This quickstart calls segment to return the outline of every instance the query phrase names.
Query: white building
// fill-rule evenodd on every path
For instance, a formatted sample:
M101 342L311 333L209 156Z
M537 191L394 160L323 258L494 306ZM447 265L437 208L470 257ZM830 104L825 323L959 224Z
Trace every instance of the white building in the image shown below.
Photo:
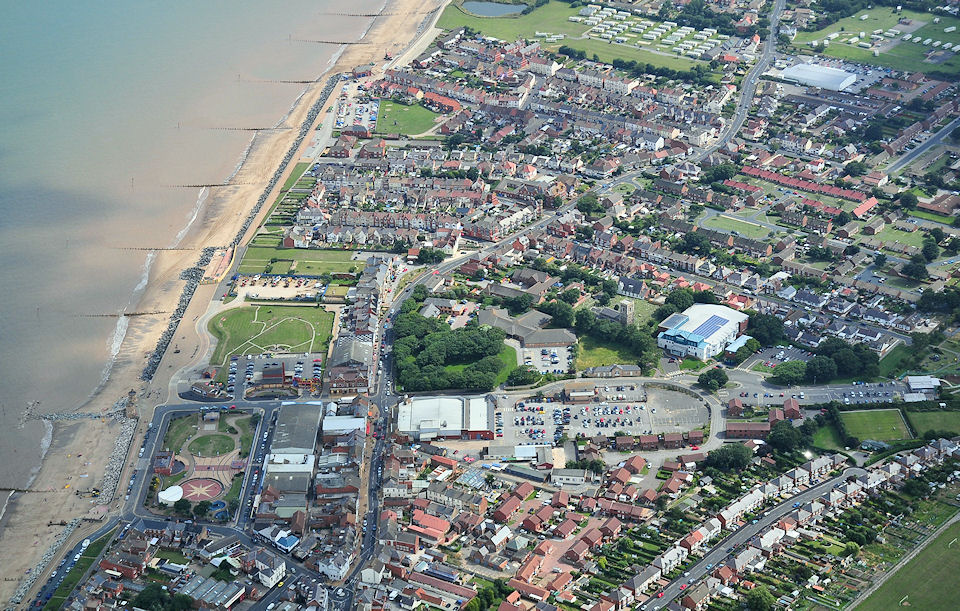
M398 406L397 421L398 431L420 441L444 438L493 439L492 414L492 405L488 403L485 396L463 397L435 396L437 397L416 397L405 400Z
M691 356L704 360L718 355L746 329L748 316L725 306L706 304L695 304L682 313L675 313L660 323L657 345L670 354L678 356Z
M856 82L857 78L855 74L840 69L814 64L801 63L790 67L783 70L781 75L784 80L795 82L799 84L837 91L841 91Z

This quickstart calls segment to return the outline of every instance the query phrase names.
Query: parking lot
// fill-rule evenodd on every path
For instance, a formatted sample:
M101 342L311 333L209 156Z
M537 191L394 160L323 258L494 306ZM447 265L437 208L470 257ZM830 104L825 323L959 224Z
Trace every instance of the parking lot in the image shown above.
M355 98L351 99L342 97L338 100L337 111L337 117L335 125L337 129L352 125L360 125L365 127L372 132L375 130L379 111L379 101L375 100L363 102ZM348 86L344 86L345 91Z
M565 433L570 439L580 433L587 436L602 435L612 436L615 432L622 431L632 435L684 432L705 426L709 418L708 410L700 400L683 393L668 390L621 387L597 387L599 393L590 402L566 403L546 400L520 401L510 405L502 400L495 420L502 443L525 445L552 445ZM602 388L611 388L608 393Z
M572 355L568 348L543 348L539 349L531 348L521 348L523 364L531 366L538 370L541 373L565 373L569 370L572 359Z
M805 362L809 361L813 355L811 352L790 346L774 346L776 347L766 348L745 360L738 368L745 370L749 370L758 364L762 364L769 368L774 368L780 363L797 360Z
M319 353L301 353L293 354L238 355L232 358L229 365L226 392L236 400L242 398L244 393L248 386L261 383L264 369L275 367L282 367L285 373L303 381L300 386L306 392L313 392L314 396L320 394L323 368L323 355Z

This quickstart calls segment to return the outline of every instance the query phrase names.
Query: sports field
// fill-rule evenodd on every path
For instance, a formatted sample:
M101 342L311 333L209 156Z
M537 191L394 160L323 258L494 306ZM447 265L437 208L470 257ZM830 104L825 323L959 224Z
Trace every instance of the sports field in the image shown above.
M237 272L243 274L289 274L317 276L327 273L353 273L361 271L364 265L363 261L353 260L354 250L325 250L263 247L250 247L246 251Z
M380 104L380 113L377 120L376 132L385 134L418 135L432 128L435 124L435 120L440 115L418 104L409 106L397 103L390 100L383 100Z
M848 434L862 440L870 439L880 441L888 441L910 439L911 437L899 409L884 409L882 410L868 410L849 412L842 412L841 416Z
M223 366L231 355L252 353L257 354L273 350L296 352L325 352L331 339L334 314L317 307L279 306L242 306L225 312L209 320L208 329L219 340L210 363Z
M856 608L865 611L887 611L901 607L915 609L945 609L956 608L956 595L952 585L960 571L960 523L954 523L890 578L865 601Z
M940 431L951 431L956 434L960 434L960 412L952 411L934 411L932 412L908 412L907 417L918 435L922 435L924 432L932 429Z

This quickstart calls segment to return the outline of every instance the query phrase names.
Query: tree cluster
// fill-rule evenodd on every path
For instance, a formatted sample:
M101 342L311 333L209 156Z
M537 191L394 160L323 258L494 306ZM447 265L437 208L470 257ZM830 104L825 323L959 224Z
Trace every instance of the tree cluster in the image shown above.
M656 349L656 343L650 334L633 325L626 325L619 322L603 319L598 319L591 310L587 309L576 310L574 326L577 335L587 335L603 342L621 346L640 356L639 367L646 367L648 361L652 360L652 354Z
M763 346L772 346L785 339L786 339L782 320L772 315L758 313L754 311L746 311L749 317L748 322L747 334L756 339Z
M715 392L724 386L728 381L728 376L723 369L716 367L712 367L699 375L697 381L698 385L711 392Z
M504 331L497 328L481 328L471 324L454 331L438 320L421 316L416 311L405 311L398 316L394 325L395 340L393 348L398 380L405 389L413 391L458 388L487 391L492 390L499 373L505 365L497 355L503 347ZM447 365L467 365L461 370L447 369ZM413 309L417 307L416 302L411 299L404 303L414 302Z
M448 255L441 250L432 248L422 248L419 253L417 259L417 263L426 265L439 263Z
M174 594L158 583L151 583L136 595L132 602L133 607L147 610L148 611L186 611L193 608L192 599L188 596L181 594Z
M606 464L601 460L598 459L594 460L587 460L567 461L564 468L571 469L584 469L598 475L603 473L606 469Z
M753 455L752 451L744 445L739 443L732 443L730 444L725 444L715 450L710 451L704 464L705 467L712 467L722 471L740 471L744 469L749 465Z

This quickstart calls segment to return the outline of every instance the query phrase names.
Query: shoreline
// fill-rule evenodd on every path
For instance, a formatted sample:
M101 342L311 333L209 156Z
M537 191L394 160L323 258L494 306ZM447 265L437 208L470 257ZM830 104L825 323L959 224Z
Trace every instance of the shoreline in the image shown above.
M69 411L76 413L104 413L131 390L137 392L133 410L140 419L136 435L142 434L155 405L169 401L172 375L205 357L203 331L196 328L196 322L208 309L216 285L202 285L188 277L211 247L247 242L256 231L277 195L282 181L309 142L308 137L336 100L334 75L371 63L381 68L386 52L397 58L422 42L450 0L439 0L427 6L416 0L386 0L378 12L388 14L373 19L361 35L364 45L343 45L331 58L324 72L297 95L286 114L276 124L291 126L290 130L255 135L241 154L238 164L228 178L236 183L199 192L197 206L189 211L187 222L174 239L183 251L152 251L144 264L144 276L132 293L128 307L143 311L179 311L173 316L122 317L108 340L117 347L93 392ZM93 503L72 492L100 484L119 428L115 419L93 419L70 422L49 422L43 441L49 444L31 480L39 492L9 495L0 518L0 553L7 560L6 575L21 577L19 581L4 581L0 589L0 598L12 606L24 606L33 600L28 597L43 579L36 580L20 603L10 600L16 588L35 574L39 559L64 530L47 524L81 518L106 499ZM119 488L108 502L111 513L116 513L122 501ZM67 544L92 529L85 523L67 538ZM119 481L124 481L133 467L129 452ZM155 368L148 381L142 375L155 359ZM326 84L334 84L328 97L320 103ZM181 349L178 353L167 349L173 342ZM160 343L167 333L167 345Z

